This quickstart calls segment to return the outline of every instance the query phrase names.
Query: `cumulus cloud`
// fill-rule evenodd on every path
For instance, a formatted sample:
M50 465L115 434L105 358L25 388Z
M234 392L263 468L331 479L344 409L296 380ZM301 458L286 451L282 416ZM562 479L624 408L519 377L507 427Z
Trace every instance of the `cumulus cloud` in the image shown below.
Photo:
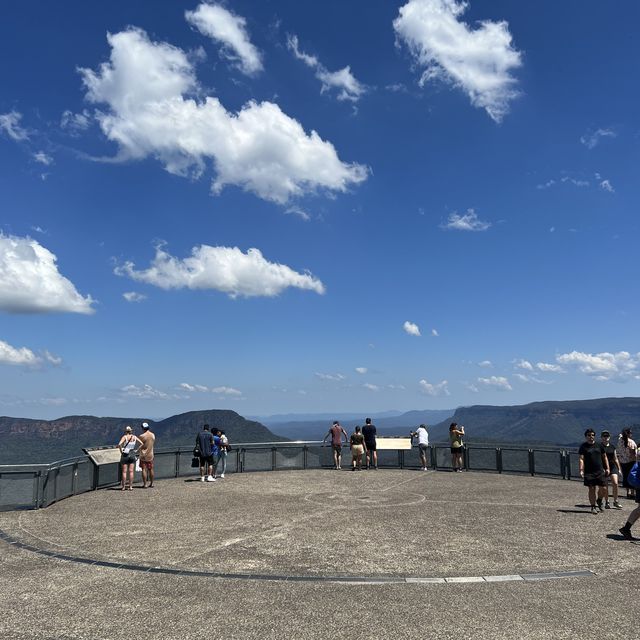
M431 330L431 335L434 337L439 337L439 333L438 332L435 328Z
M20 126L20 122L23 116L19 112L14 111L3 114L0 114L0 133L4 133L8 137L17 142L25 141L29 139L29 134L27 130Z
M379 391L379 387L377 385L369 383L366 383L362 385L365 388L372 391Z
M356 367L355 370L357 373L362 374L366 374L368 371L369 370L365 367Z
M421 334L420 330L417 324L409 321L404 321L403 328L406 333L410 335L419 337Z
M542 372L549 372L560 373L564 371L562 367L559 365L549 363L539 362L535 365L537 369Z
M42 359L31 350L26 347L16 348L4 341L0 340L0 364L32 367L36 367L42 363Z
M337 91L337 99L341 101L347 101L356 102L367 92L367 87L356 79L353 75L349 65L337 71L331 72L322 65L317 57L305 53L300 50L297 36L290 34L287 38L287 46L296 58L309 67L315 70L315 76L321 83L321 94L333 90Z
M601 381L624 381L630 379L640 379L640 353L632 354L623 350L616 353L604 352L595 354L573 351L556 357L556 361L561 365L574 366L581 372Z
M551 179L544 183L538 184L536 188L542 190L550 188L556 185L563 184L569 184L581 188L589 187L591 183L587 180L574 178L569 176L564 176L559 179Z
M237 389L231 387L223 386L211 388L211 392L215 394L230 396L241 396L242 392Z
M197 384L181 383L178 388L185 391L192 392L208 392L209 390L207 386Z
M478 363L479 368L480 367L485 368L490 368L494 365L493 364L490 360L484 360Z
M129 397L133 397L141 399L166 399L170 397L169 395L159 390L152 387L151 385L145 384L141 386L131 384L125 386L120 389L120 393L124 396Z
M244 253L238 247L216 247L201 245L193 248L190 257L181 260L167 253L162 245L156 246L156 254L149 268L137 271L133 262L127 262L114 268L114 273L121 276L127 276L136 281L153 285L166 290L184 288L195 290L216 290L227 294L233 298L240 296L247 297L262 296L273 297L290 287L314 291L319 294L325 293L325 288L321 281L308 272L300 273L285 265L267 261L258 249L253 248Z
M533 371L533 367L532 363L526 360L522 359L519 360L515 362L515 366L520 369L531 371Z
M589 149L595 148L603 138L613 138L617 137L617 133L613 129L607 128L600 128L594 131L590 131L580 137L580 142Z
M148 296L137 292L132 291L123 293L123 297L127 302L134 303L140 302L146 299Z
M488 20L481 21L475 30L459 19L468 7L468 2L456 0L409 0L399 11L399 15L393 24L398 39L407 45L417 65L422 68L421 85L434 80L440 80L450 83L466 93L474 106L484 109L494 121L500 122L508 112L511 101L519 95L512 72L522 65L521 54L512 46L512 38L506 21L493 22Z
M318 378L322 380L333 381L341 381L346 379L346 377L339 373L331 374L316 372L315 375Z
M419 382L420 390L424 393L431 396L449 396L450 394L448 387L448 381L443 379L440 383L434 384L430 383L425 379L421 379Z
M92 305L95 301L90 296L84 297L80 295L72 283L58 272L56 256L36 241L28 237L7 236L0 234L0 311L12 313L31 313L68 312L90 314L94 312Z
M474 209L468 209L466 214L461 215L456 212L451 213L446 223L440 226L445 229L463 231L485 231L492 225L490 223L479 219Z
M268 201L284 205L294 198L320 191L343 192L367 178L368 169L362 165L342 163L332 143L322 140L314 130L307 134L300 123L288 116L275 103L250 101L237 113L228 112L216 97L196 98L204 92L196 80L194 69L185 52L167 43L151 42L144 31L132 28L115 34L107 34L112 56L96 70L81 69L87 99L96 104L107 105L107 110L96 112L96 117L104 134L119 146L118 160L140 160L149 156L158 159L171 174L200 178L208 162L212 163L216 174L212 184L213 193L218 193L227 185L238 186Z
M211 38L221 46L221 55L231 61L244 74L253 76L263 70L262 57L259 51L251 42L246 26L246 19L231 12L218 4L202 2L194 11L185 11L185 19L204 35Z
M609 179L605 179L599 182L599 184L600 188L610 193L614 193L615 191Z
M507 378L502 376L492 376L488 377L479 377L476 381L483 386L511 392L512 388Z

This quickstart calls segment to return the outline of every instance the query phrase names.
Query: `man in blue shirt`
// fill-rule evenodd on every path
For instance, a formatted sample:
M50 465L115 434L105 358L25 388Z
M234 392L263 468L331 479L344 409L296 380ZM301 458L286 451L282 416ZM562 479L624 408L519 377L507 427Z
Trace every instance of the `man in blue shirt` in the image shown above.
M196 447L200 461L200 479L202 482L206 481L211 482L215 481L213 474L213 450L214 440L208 424L205 424L202 431L196 436Z

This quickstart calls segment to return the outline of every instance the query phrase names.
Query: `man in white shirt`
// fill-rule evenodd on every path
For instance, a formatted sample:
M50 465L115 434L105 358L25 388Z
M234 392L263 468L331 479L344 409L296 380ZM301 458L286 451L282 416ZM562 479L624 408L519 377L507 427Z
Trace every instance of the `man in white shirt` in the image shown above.
M429 442L427 428L426 424L421 424L415 432L411 432L410 434L412 438L417 438L418 445L421 464L421 470L426 471L428 470L428 462L427 458L429 446Z

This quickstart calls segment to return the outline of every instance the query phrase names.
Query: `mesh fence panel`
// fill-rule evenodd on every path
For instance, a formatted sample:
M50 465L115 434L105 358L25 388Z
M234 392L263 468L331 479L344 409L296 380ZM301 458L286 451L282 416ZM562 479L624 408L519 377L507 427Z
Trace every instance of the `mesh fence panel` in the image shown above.
M535 474L554 475L562 475L561 457L561 453L557 451L534 451L534 466Z
M470 470L480 470L497 471L496 449L476 448L472 446L467 446L468 456L468 466Z
M304 449L296 447L294 448L287 448L279 449L276 453L276 469L302 469L304 466Z
M32 507L34 500L34 488L37 481L37 477L33 472L17 473L4 473L0 472L0 509L12 509Z
M272 469L272 453L271 448L261 449L255 448L257 449L247 449L244 453L244 471L266 471Z
M502 461L503 471L510 472L523 472L525 473L529 471L529 455L527 450L506 449L502 449Z

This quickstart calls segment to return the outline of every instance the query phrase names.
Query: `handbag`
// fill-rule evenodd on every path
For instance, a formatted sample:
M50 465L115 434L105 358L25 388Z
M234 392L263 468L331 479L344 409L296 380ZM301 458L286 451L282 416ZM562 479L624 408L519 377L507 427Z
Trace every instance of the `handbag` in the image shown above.
M194 456L191 461L191 468L199 468L200 464L200 458L196 456Z

